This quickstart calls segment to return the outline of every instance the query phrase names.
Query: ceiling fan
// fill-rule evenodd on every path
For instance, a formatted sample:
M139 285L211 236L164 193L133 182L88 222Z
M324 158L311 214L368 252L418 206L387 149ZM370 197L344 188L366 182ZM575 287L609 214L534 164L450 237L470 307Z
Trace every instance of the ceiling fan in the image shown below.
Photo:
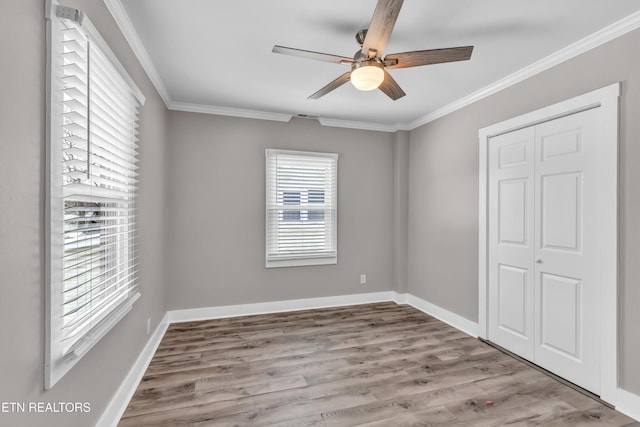
M473 50L473 46L426 50L389 54L383 60L382 55L386 47L404 0L379 0L368 29L360 30L356 35L356 39L361 47L352 58L275 45L272 52L339 64L350 65L351 70L343 74L315 93L307 98L312 99L317 99L329 93L349 81L358 89L366 91L378 88L394 101L406 95L397 83L386 70L466 60L470 59Z

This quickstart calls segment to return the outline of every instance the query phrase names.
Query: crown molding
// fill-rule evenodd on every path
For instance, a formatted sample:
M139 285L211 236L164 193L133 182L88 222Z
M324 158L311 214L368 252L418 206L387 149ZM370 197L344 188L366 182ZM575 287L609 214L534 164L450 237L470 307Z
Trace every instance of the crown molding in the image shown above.
M399 130L408 130L405 123L387 124L383 124L370 122L354 121L343 120L318 117L318 121L322 126L354 129L375 131L384 132L395 132Z
M168 90L160 76L133 25L125 9L120 0L102 0L114 19L120 30L129 44L135 55L167 107L172 103Z
M228 116L246 118L284 122L290 121L293 115L289 114L268 112L264 111L241 109L227 107L217 106L198 104L178 102L173 101L168 104L168 108L172 110L190 112Z
M445 116L469 105L534 76L564 62L604 44L640 27L640 12L637 12L578 41L491 84L469 95L459 99L426 115L407 124L408 129L411 130Z

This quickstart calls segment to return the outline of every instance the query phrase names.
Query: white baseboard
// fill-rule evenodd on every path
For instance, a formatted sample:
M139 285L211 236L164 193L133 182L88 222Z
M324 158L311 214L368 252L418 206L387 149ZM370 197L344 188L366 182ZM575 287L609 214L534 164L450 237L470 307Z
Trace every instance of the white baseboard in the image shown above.
M448 324L474 337L478 337L478 324L443 308L408 293L401 294L394 291L379 292L336 296L289 300L260 303L198 308L194 309L173 310L168 312L169 322L172 323L254 315L323 308L391 301L401 304L407 304Z
M168 313L163 318L131 368L97 423L95 427L115 427L124 413L134 393L161 341L170 323Z
M323 297L268 302L262 303L245 304L192 309L172 310L168 312L169 320L170 323L193 321L242 316L273 313L342 306L364 304L388 301L394 301L394 291L379 292Z
M404 293L401 294L395 291L393 291L393 301L397 303L398 304L408 304L408 295L410 294Z
M479 327L478 323L472 321L438 306L411 294L399 294L399 297L405 296L406 303L421 311L434 317L474 337L478 338Z
M617 394L617 398L615 404L615 409L620 412L640 422L640 396L619 388L618 387Z

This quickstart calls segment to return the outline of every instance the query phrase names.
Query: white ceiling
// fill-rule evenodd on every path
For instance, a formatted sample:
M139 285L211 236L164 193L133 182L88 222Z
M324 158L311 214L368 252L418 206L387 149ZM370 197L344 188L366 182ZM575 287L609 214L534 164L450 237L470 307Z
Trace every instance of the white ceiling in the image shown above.
M111 10L118 9L126 14L114 14L170 108L251 116L267 113L281 113L285 119L290 115L304 114L343 121L387 129L409 128L429 115L498 81L567 47L629 16L640 11L639 0L405 0L385 53L471 45L476 46L470 61L393 70L389 71L408 95L395 102L379 91L359 92L348 83L317 101L306 98L350 68L346 66L271 53L274 44L350 57L360 48L353 37L358 30L367 27L376 5L376 0L335 0L313 1L285 0L108 0Z

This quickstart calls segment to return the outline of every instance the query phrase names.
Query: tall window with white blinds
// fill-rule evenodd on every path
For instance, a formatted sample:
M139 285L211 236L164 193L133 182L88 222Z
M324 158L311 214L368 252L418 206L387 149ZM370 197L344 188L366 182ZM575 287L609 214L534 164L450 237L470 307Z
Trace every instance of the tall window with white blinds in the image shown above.
M137 288L136 233L136 206L138 110L145 99L102 38L81 11L52 3L47 19L48 51L47 95L48 99L47 172L49 183L47 195L48 212L47 249L47 352L45 364L45 386L50 388L101 338L127 313L140 295Z
M329 264L337 264L337 154L266 149L266 268Z

